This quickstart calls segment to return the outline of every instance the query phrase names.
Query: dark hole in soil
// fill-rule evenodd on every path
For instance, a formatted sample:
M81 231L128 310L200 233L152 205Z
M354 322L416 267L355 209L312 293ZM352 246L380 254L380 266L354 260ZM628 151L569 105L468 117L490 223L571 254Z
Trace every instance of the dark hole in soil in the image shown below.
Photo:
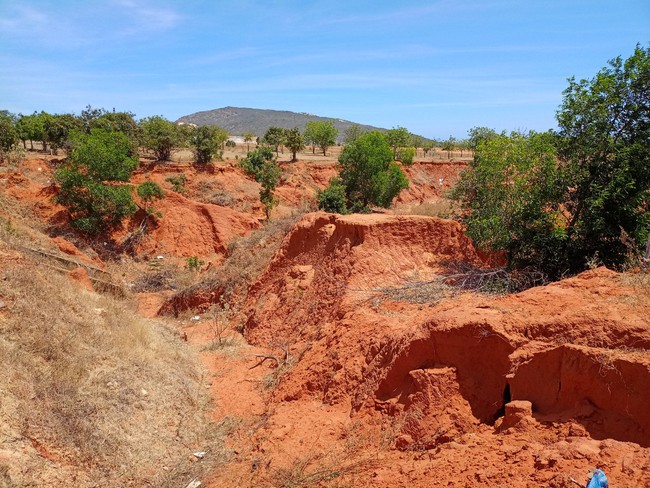
M511 402L511 394L510 387L509 383L506 383L503 394L503 401L501 406L497 411L495 415L494 420L495 421L499 418L504 416L505 414L505 406L506 404Z

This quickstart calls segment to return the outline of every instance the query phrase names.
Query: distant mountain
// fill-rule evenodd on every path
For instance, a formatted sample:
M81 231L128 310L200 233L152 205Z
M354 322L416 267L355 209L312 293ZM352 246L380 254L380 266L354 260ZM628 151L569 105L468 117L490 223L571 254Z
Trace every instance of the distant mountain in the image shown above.
M356 123L345 120L323 117L305 113L298 113L294 112L234 107L226 107L213 110L199 112L181 117L175 122L180 123L190 123L198 125L214 125L224 128L229 134L240 136L249 132L262 137L269 127L278 127L290 129L297 127L303 132L308 121L331 121L339 132L337 142L342 142L347 128ZM358 124L365 131L377 130L382 131L387 130L368 125Z

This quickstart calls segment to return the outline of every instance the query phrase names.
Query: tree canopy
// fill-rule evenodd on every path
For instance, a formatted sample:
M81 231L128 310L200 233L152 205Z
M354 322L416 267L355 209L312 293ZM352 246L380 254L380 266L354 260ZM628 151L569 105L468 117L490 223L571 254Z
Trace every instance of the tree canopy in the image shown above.
M297 162L297 152L301 150L305 147L304 139L298 128L285 130L284 139L284 143L289 150L292 154L292 162Z
M386 140L393 150L393 155L394 159L398 159L398 150L408 146L411 140L411 135L407 129L403 127L397 127L391 129L386 132Z
M567 272L581 271L589 263L600 263L618 269L640 256L649 232L650 214L650 50L637 46L632 56L625 60L618 57L589 80L570 79L557 115L559 129L558 133L497 135L492 131L480 129L469 135L477 142L474 161L463 175L454 193L468 211L466 219L469 234L479 245L507 253L513 267L534 266L557 278Z
M161 116L153 116L142 119L139 123L142 131L142 145L153 152L158 161L168 161L171 157L171 153L173 149L182 145L184 141L183 134L177 125Z
M273 147L277 155L279 154L279 150L280 146L284 144L285 138L285 130L280 127L270 127L266 132L262 138L263 142Z
M14 124L14 118L8 114L0 114L0 163L4 161L5 154L10 152L19 139L19 133Z
M241 161L241 165L245 172L256 180L261 185L260 194L260 201L264 208L267 221L270 217L270 212L275 205L279 204L274 191L280 179L281 171L273 155L273 151L268 147L262 146L252 151Z
M340 174L341 183L345 188L347 203L346 207L351 211L367 211L371 205L386 207L390 206L394 198L399 194L402 189L408 188L408 180L398 164L393 161L393 153L384 135L377 131L373 131L362 135L353 142L345 146L339 158Z
M338 135L338 130L331 121L308 121L304 133L304 138L313 148L318 147L322 150L324 156L326 156L328 147L336 144L336 139Z
M563 215L561 211L563 188L562 174L556 159L557 154L552 135L548 133L531 133L527 134L513 133L509 135L504 133L478 143L474 159L454 189L453 196L459 199L470 213L466 220L468 235L482 248L505 252L508 260L514 267L540 266L547 270L560 273L566 265L565 259L558 252L566 235Z
M568 177L566 207L571 216L569 224L569 237L573 243L574 259L598 257L606 265L617 267L624 263L630 250L620 235L624 231L638 246L647 239L650 219L650 49L637 46L632 55L624 61L620 56L612 60L590 80L570 80L557 115L559 130L560 155L566 164Z
M190 136L190 142L195 154L196 162L202 164L208 163L216 156L223 156L219 151L228 138L228 134L226 130L216 126L200 126L193 129Z
M137 208L133 201L130 185L116 184L112 182L127 182L139 163L132 153L132 146L127 136L120 132L111 132L101 129L92 129L88 135L80 132L75 133L73 148L64 165L55 172L55 179L61 188L56 198L57 202L67 207L71 216L72 225L85 233L94 234L119 223L121 219L134 213Z

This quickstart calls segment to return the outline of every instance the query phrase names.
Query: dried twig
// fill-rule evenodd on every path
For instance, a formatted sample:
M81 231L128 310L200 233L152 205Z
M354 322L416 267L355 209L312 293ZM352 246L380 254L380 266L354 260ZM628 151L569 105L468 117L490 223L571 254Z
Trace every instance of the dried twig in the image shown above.
M253 366L248 369L253 369L261 365L262 364L267 360L271 360L275 361L277 367L281 366L280 365L280 361L276 356L259 354L255 354L255 357L259 358L260 360Z

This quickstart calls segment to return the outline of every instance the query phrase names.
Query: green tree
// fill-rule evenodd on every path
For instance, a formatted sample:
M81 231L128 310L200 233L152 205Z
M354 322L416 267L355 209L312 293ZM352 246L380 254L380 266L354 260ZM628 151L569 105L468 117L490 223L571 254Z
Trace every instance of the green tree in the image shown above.
M409 166L413 165L416 149L413 147L407 147L403 148L400 148L397 154L397 160L401 162L404 165Z
M332 121L307 121L306 128L304 134L304 138L312 147L313 152L315 153L315 147L318 146L323 151L323 155L326 156L326 152L329 146L336 144L336 139L338 135L338 131Z
M615 267L624 266L630 250L621 237L622 231L631 238L640 249L647 238L650 224L650 49L637 45L632 55L624 61L620 56L612 60L590 80L569 79L569 85L563 94L563 102L557 114L560 142L560 154L567 169L568 176L566 209L571 216L568 228L572 251L572 260L581 264L597 255L605 265Z
M33 141L45 141L45 132L44 128L43 117L35 112L34 114L20 117L16 124L16 128L20 138L23 143L23 146L26 150L26 141L30 140L30 149L34 150Z
M43 153L48 151L48 136L46 131L46 127L50 124L54 116L46 112L42 111L36 115L37 120L36 123L39 128L38 136L40 136L39 140L41 141Z
M81 112L79 117L82 123L84 131L89 134L92 128L97 128L93 126L94 121L106 113L106 109L93 107L91 105L87 105Z
M322 190L319 190L317 196L319 209L323 210L327 212L343 214L347 213L347 204L346 189L341 178L335 177L330 179L328 187Z
M55 179L60 186L56 201L68 208L73 226L85 233L94 234L116 225L125 217L134 213L137 208L133 201L131 185L119 185L114 182L128 182L132 172L138 165L138 161L132 154L132 146L127 136L119 132L110 132L100 129L92 129L90 134L75 133L71 153L62 167L55 172Z
M393 162L393 155L392 150L383 134L377 131L372 131L361 136L351 144L345 146L339 158L340 176L347 198L347 208L353 211L367 211L371 205L378 205L384 207L389 207L393 200L403 189L408 188L408 180L397 163Z
M260 190L260 200L265 210L266 219L270 219L270 212L273 207L277 205L278 201L274 193L281 175L281 170L277 164L276 160L273 156L273 152L270 147L262 146L249 153L240 163L245 172L263 186Z
M469 212L465 220L468 234L479 247L505 253L509 263L514 267L534 266L554 275L559 275L568 266L562 251L566 234L561 204L564 190L562 173L557 163L557 155L552 134L547 133L513 134L509 135L504 134L479 141L474 158L467 170L462 175L452 194Z
M433 141L426 141L423 145L422 147L425 157L428 156L428 153L433 150L433 149L435 146Z
M353 124L345 129L344 134L344 144L349 144L355 141L355 140L366 132L359 124Z
M246 157L241 160L240 164L247 175L251 176L258 182L258 175L263 165L274 160L273 151L269 146L262 146L249 153Z
M130 112L106 112L90 122L89 126L89 130L95 128L101 128L107 131L115 131L122 132L133 141L137 142L141 139L142 129L134 119L135 115Z
M392 129L391 129L386 132L386 139L388 143L393 149L393 157L396 161L398 158L398 150L409 145L411 139L411 135L407 129L403 127L397 127Z
M275 152L276 152L276 156L279 156L279 150L280 146L284 144L285 140L285 129L278 127L270 127L264 135L262 139L264 143L269 145L273 147Z
M454 191L469 212L467 219L468 233L479 245L506 252L511 264L517 267L532 265L556 278L567 272L583 271L588 262L595 260L614 268L624 267L631 256L640 256L649 233L650 221L650 89L650 50L637 46L632 56L625 60L620 57L612 60L590 80L570 79L557 115L560 131L555 134L541 134L501 136L484 131L478 139L470 132L470 140L477 140L474 160Z
M172 150L183 145L183 134L177 125L160 116L153 116L142 119L139 123L142 131L142 146L153 152L158 161L170 161Z
M260 191L260 200L265 210L266 219L269 220L271 211L279 202L275 195L274 191L280 179L281 174L281 170L275 161L275 160L262 166L258 176L258 180L262 187Z
M69 150L72 142L71 136L74 132L82 129L83 125L81 119L72 114L58 114L44 118L44 124L45 136L51 148L55 154L61 149Z
M291 162L297 162L297 152L301 150L305 147L303 136L298 128L293 128L295 129L285 130L285 144L288 149L292 153L292 157Z
M457 145L457 141L454 137L450 135L450 137L445 141L443 141L442 146L442 150L447 151L447 155L449 160L451 159L451 152L456 149Z
M144 204L144 208L148 214L152 215L156 214L153 205L155 200L160 200L165 198L165 193L159 185L153 181L146 181L139 185L138 186L136 192Z
M497 138L499 134L494 130L490 128L484 127L472 127L468 132L468 141L469 149L473 151L477 150L478 144L482 141L486 141Z
M228 133L223 129L217 126L201 126L194 129L191 136L191 144L195 154L196 162L202 164L208 163L216 156L221 157L220 151L223 145L228 139Z
M0 114L0 163L3 163L5 155L9 153L19 140L19 133L15 126L14 119L8 112L4 114Z
M244 141L247 145L247 153L250 152L250 142L251 142L255 139L255 135L252 133L248 132L243 135Z

